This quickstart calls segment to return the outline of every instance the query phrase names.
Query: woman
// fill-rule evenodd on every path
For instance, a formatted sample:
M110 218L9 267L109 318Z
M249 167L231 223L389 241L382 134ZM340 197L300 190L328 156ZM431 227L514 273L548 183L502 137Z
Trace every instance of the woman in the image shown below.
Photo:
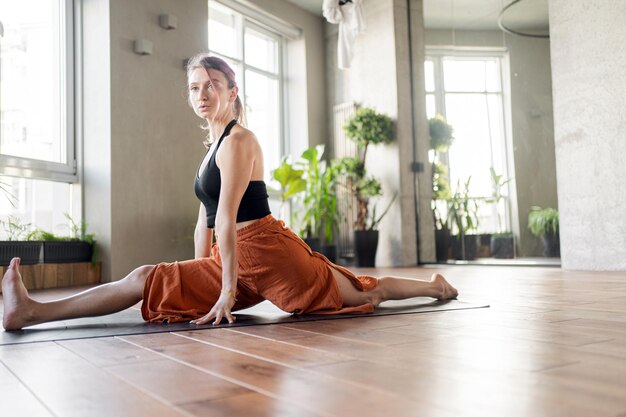
M195 233L195 260L139 267L121 280L96 287L65 299L43 303L31 300L19 274L19 258L14 258L2 280L4 307L3 326L8 331L50 321L109 314L123 310L142 300L142 316L147 321L189 321L196 324L219 323L225 318L230 324L236 320L231 312L249 307L267 299L285 311L298 314L368 313L382 301L422 296L444 299L455 298L458 292L439 274L434 274L430 282L392 277L356 276L347 269L330 263L324 256L312 251L298 236L270 214L265 183L262 150L254 134L241 125L242 107L232 69L221 59L202 54L190 60L187 71L189 102L197 115L206 120L212 140L195 177L195 193L201 201ZM212 244L215 232L217 244Z

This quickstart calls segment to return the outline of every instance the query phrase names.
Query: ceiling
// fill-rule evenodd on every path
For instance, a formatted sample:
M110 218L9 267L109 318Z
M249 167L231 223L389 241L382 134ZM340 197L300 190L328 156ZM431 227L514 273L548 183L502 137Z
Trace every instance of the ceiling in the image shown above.
M427 28L440 29L492 30L498 30L497 21L500 11L514 0L423 0L425 25ZM527 30L545 32L548 27L548 0L522 0L507 10L504 15L503 20L504 25L515 30ZM322 16L322 8L323 0L287 0L294 4L317 15Z

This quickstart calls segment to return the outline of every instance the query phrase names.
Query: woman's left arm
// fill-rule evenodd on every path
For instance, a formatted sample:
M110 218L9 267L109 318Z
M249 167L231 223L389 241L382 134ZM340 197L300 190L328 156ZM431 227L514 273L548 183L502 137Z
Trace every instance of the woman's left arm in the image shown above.
M203 317L191 322L197 324L204 324L215 318L214 324L219 324L224 317L232 324L235 319L231 312L235 299L238 276L238 266L236 246L236 221L238 209L243 195L250 182L255 160L254 146L256 141L250 132L245 131L231 134L222 144L216 157L217 164L220 170L221 180L220 196L215 221L215 231L217 235L222 263L222 289L219 299L209 313Z

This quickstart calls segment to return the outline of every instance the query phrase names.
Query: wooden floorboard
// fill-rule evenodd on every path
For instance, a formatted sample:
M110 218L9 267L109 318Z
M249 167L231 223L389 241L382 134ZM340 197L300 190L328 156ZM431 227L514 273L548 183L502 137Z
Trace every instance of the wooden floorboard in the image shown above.
M426 278L439 269L460 289L460 299L486 301L491 308L220 329L0 346L0 415L5 416L276 416L360 416L501 416L626 417L626 277L624 273L565 271L558 268L469 266L424 267L414 268L362 270L366 273ZM76 290L39 291L33 295L42 301L64 296Z

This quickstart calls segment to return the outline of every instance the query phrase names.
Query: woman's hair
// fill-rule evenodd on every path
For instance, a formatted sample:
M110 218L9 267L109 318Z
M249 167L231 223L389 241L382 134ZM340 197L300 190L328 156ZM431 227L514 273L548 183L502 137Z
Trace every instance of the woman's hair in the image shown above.
M209 55L208 53L200 53L189 59L186 67L187 77L188 78L193 70L199 68L203 68L208 72L209 69L217 70L223 73L228 83L227 87L230 89L237 85L234 72L230 66L222 59L218 57ZM245 125L244 107L238 94L233 104L233 111L235 115L235 118L240 125ZM208 130L208 126L203 126L204 129ZM204 145L208 145L206 141Z

